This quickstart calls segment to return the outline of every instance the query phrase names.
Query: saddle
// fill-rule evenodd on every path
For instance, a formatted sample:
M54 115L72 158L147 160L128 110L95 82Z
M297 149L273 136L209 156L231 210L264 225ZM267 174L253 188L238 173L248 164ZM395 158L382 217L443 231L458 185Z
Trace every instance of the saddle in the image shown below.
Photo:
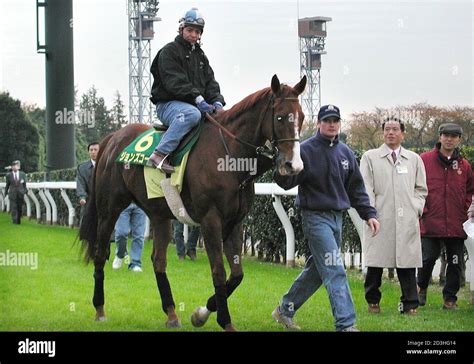
M194 146L198 139L200 135L204 121L205 121L204 116L199 123L184 136L175 151L170 154L169 158L170 164L174 166L179 165L184 155ZM157 131L163 133L167 131L168 127L162 124L155 122L152 127Z
M174 152L171 153L169 157L170 159L171 164L174 166L173 160L175 159L175 155L177 155L179 151L181 151L191 140L195 135L197 131L198 132L200 133L200 129L198 130L203 122L204 122L204 118L202 118L199 124L196 126L189 132L185 135ZM154 122L152 125L154 129L158 132L164 133L168 130L167 126L157 122Z
M116 160L116 162L146 166L149 158L160 141L163 134L168 128L163 125L154 123L152 128L147 130L141 134L119 154ZM201 122L188 133L185 136L179 144L175 151L169 157L170 164L174 166L179 166L184 156L184 155L190 151L197 141L201 132L203 124L203 119Z

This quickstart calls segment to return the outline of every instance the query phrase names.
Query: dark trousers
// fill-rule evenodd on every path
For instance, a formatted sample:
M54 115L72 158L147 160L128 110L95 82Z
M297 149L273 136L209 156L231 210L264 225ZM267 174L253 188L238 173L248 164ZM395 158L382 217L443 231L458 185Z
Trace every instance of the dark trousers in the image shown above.
M418 270L418 286L423 289L427 289L436 260L439 258L443 241L446 247L447 264L446 275L446 283L443 289L443 297L445 301L451 301L455 302L458 299L456 295L459 290L463 264L464 254L464 240L461 238L426 238L422 238L422 245L423 267Z
M182 256L184 257L187 252L196 252L196 248L197 244L200 234L200 228L196 226L192 227L189 227L188 232L189 232L187 244L184 243L184 225L177 220L173 220L173 239L176 245L177 256Z
M12 223L15 224L20 224L21 222L22 213L23 197L18 197L16 198L12 198L10 201L10 206L12 219Z
M396 268L402 294L400 298L401 305L400 306L400 311L405 312L411 309L416 309L419 305L416 280L416 268ZM380 288L382 281L383 268L375 267L368 267L367 272L366 279L364 284L366 301L371 304L377 304L380 302L382 295Z

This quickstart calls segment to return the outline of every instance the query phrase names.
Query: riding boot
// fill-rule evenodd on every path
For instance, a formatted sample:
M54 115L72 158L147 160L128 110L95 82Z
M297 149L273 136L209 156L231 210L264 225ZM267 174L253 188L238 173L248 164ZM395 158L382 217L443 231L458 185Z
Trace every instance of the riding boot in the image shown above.
M170 165L166 159L169 156L163 154L156 151L155 150L149 158L149 162L155 167L161 170L165 173L170 173L174 172L174 167Z

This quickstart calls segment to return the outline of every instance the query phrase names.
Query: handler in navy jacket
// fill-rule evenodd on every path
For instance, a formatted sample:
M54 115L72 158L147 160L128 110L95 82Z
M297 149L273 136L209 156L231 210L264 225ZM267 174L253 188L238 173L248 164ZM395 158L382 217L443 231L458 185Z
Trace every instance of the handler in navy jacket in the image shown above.
M299 189L296 203L301 209L304 234L308 241L311 254L303 270L272 314L273 318L288 329L296 330L300 329L293 321L294 314L318 289L322 283L326 287L335 321L336 331L358 331L355 326L356 317L350 289L339 251L341 241L343 212L351 207L355 208L362 219L366 220L374 236L379 231L379 223L376 218L376 210L371 206L355 156L350 148L338 140L340 125L340 115L339 108L333 105L326 105L320 108L318 116L319 132L301 144L301 154L305 169L297 176L282 176L276 171L273 177L279 186L287 190L299 184Z

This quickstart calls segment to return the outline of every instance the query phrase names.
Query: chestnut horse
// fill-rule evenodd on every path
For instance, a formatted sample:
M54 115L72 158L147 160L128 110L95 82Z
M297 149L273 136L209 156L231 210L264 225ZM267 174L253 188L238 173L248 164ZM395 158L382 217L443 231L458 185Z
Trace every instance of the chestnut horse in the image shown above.
M217 312L217 323L227 331L234 331L226 301L243 279L241 253L243 240L242 221L250 209L254 196L253 173L246 171L227 171L217 167L220 158L247 158L258 162L259 176L275 164L281 175L296 175L304 168L300 153L299 133L304 117L298 97L305 89L306 77L293 87L281 84L276 75L272 77L271 86L251 94L227 111L221 111L214 116L219 124L205 123L199 139L189 155L181 197L189 216L200 225L211 270L215 292L208 300L206 306L197 308L190 319L194 326L202 326L212 312ZM180 327L181 323L175 311L175 305L166 272L167 260L167 247L171 237L171 221L174 217L164 198L148 199L145 184L142 166L117 163L116 158L122 150L151 126L140 124L130 124L105 138L101 143L93 178L93 186L90 199L80 230L80 236L87 261L93 260L95 268L94 275L95 282L93 304L96 310L96 320L101 321L105 319L104 302L104 266L110 254L109 239L120 214L133 200L148 215L154 233L152 260L163 309L167 317L166 327ZM227 281L223 253L230 264L231 272Z

